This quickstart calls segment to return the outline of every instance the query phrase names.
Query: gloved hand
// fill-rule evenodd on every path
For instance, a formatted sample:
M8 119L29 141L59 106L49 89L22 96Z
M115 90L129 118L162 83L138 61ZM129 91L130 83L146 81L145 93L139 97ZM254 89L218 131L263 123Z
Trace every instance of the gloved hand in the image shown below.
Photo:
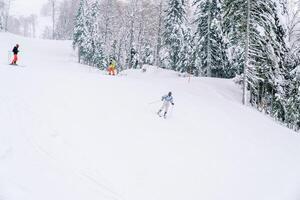
M174 103L171 104L174 106Z

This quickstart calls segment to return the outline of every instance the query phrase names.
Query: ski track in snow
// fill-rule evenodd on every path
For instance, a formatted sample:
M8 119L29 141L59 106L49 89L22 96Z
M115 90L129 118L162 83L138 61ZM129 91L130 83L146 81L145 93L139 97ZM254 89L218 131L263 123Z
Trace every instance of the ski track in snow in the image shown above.
M185 78L178 77L177 73L148 66L146 74L136 70L123 71L120 76L111 77L94 68L77 64L75 55L72 50L70 41L49 41L28 39L0 32L0 55L7 55L7 51L17 42L21 44L20 65L25 67L9 66L4 59L0 61L0 200L53 200L111 199L116 200L179 200L184 199L197 200L201 199L210 200L296 200L300 198L300 180L299 135L277 124L272 120L251 108L241 106L241 90L230 80L203 78L191 78L190 82ZM160 97L170 90L174 92L175 106L171 108L167 119L157 117L156 113L161 105Z
M31 116L30 120L34 122L37 126L42 128L45 127L45 129L49 131L49 136L50 136L48 141L52 141L56 145L63 145L64 149L68 149L67 143L62 139L61 134L50 125L41 120L39 115L30 110L30 105L23 100L16 97L13 99L7 100L5 105L10 109L14 108L14 109L18 110L18 117L21 115L20 119L24 119ZM87 171L83 169L71 167L67 165L63 172L64 173L70 173L74 176L78 176L79 178L83 178L87 180L91 183L98 187L100 191L105 192L113 195L101 195L107 199L120 200L122 199L119 194L118 194L95 178L92 174L92 169L91 171ZM58 159L38 142L34 135L30 134L28 130L27 132L25 127L22 121L20 124L18 124L22 131L22 135L19 135L19 137L24 137L27 142L28 146L30 146L37 154L41 155L42 159L49 162L49 159L55 162L57 168L61 168L60 163L63 161ZM2 155L0 150L0 159L5 156L12 151L11 147L7 147ZM70 149L66 151L72 151Z

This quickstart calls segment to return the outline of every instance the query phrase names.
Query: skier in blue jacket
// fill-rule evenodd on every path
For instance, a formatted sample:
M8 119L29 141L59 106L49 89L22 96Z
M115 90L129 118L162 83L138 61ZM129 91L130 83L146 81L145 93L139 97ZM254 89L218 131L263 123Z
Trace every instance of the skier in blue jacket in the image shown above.
M174 105L173 96L172 97L172 92L169 92L168 94L162 97L163 104L161 108L160 109L157 114L160 116L161 113L164 109L164 117L166 118L167 113L170 106L170 104Z

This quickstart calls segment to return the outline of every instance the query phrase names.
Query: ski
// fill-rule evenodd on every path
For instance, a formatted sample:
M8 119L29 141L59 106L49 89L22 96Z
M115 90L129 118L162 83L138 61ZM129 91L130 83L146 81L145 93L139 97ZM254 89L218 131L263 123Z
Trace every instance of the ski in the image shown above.
M167 119L167 116L165 115L163 116L159 113L155 113L161 118Z
M8 64L11 66L21 67L25 67L25 66L17 64Z

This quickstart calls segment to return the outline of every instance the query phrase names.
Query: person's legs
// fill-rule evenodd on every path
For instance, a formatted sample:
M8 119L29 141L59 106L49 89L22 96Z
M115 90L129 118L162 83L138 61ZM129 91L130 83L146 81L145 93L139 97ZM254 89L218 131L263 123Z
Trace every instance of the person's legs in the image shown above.
M16 56L15 54L15 64L17 64L18 58L17 54Z
M158 113L159 114L164 110L165 106L165 101L159 110Z
M170 104L171 103L167 102L165 104L165 110L164 115L166 118L166 115L168 111Z
M17 55L15 53L13 59L13 60L11 64L16 64L16 63L18 59Z

